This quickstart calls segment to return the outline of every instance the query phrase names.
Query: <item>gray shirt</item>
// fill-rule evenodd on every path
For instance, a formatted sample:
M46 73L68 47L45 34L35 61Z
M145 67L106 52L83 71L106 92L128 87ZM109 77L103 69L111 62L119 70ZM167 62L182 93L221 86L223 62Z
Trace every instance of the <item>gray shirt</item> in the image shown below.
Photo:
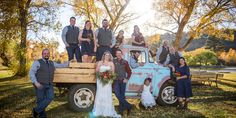
M113 31L112 33L112 47L115 45L116 41ZM98 29L95 31L96 43L98 43L98 38L97 38L99 31L99 29ZM103 29L104 29L104 28L103 27Z
M68 30L68 27L67 26L63 28L62 32L61 37L65 45L69 45L66 40L66 34ZM73 26L75 27L76 27L78 26ZM72 28L72 25L70 25L71 26Z
M30 80L31 78L32 83L36 83L37 81L36 75L37 71L40 67L40 64L38 60L37 60L35 61L34 61L29 72ZM53 62L55 68L59 68L68 67L68 63L58 64L60 63ZM45 61L44 58L43 60Z
M139 65L133 57L130 58L130 63L129 63L132 68L136 68L140 66Z

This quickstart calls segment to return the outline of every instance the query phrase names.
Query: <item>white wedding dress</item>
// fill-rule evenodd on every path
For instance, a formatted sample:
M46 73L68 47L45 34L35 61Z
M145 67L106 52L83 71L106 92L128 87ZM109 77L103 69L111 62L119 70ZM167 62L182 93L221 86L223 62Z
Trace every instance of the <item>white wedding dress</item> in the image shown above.
M111 117L120 118L121 116L116 113L113 103L112 96L112 83L109 83L105 85L102 85L101 81L98 78L97 80L97 87L95 101L94 106L92 112L93 113L89 116L92 117L100 116L107 117ZM102 65L99 70L101 71L99 72L104 72L108 70L111 70L111 68L110 66Z

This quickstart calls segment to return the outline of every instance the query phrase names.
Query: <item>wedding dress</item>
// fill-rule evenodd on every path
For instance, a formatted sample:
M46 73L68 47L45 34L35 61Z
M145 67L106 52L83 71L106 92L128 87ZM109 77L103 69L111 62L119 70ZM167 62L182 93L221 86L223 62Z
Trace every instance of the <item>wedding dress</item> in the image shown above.
M101 81L98 78L97 80L97 87L95 101L93 109L92 114L90 114L90 117L102 116L105 117L113 117L118 118L122 117L120 115L116 113L113 103L112 96L112 84L111 82L105 85L103 85ZM104 72L108 70L111 70L111 66L101 65L99 71L100 72Z

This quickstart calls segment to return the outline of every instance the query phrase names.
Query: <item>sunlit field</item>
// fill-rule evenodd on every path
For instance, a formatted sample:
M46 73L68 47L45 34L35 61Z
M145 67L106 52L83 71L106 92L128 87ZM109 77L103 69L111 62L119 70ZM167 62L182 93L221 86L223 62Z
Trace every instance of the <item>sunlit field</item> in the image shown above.
M129 117L134 118L138 117L145 118L156 117L160 118L179 117L236 117L236 73L228 73L224 75L224 78L220 80L219 84L219 88L212 86L212 87L205 85L193 85L193 91L194 97L193 97L188 110L178 110L174 107L166 106L157 106L151 110L146 110L140 107L139 104L140 101L137 99L131 99L128 101L134 105L134 109ZM0 117L31 117L31 110L35 104L35 99L33 87L28 77L23 78L15 77L11 77L10 71L5 69L1 67L0 76ZM47 113L49 118L66 118L79 117L85 118L89 117L89 113L86 112L82 113L78 112L74 112L68 108L67 99L66 95L63 97L55 97L54 101L51 103L47 109ZM116 107L118 104L117 99L113 96ZM55 90L56 96L58 95L58 91L56 87Z

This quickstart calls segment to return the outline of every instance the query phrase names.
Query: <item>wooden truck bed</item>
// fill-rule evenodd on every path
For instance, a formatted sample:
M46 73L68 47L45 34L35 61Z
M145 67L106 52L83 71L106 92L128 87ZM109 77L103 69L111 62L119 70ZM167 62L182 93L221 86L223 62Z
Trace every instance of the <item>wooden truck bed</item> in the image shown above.
M56 68L55 72L54 73L54 83L96 83L95 71L96 65L95 63L71 63L70 62L69 67L65 68Z

